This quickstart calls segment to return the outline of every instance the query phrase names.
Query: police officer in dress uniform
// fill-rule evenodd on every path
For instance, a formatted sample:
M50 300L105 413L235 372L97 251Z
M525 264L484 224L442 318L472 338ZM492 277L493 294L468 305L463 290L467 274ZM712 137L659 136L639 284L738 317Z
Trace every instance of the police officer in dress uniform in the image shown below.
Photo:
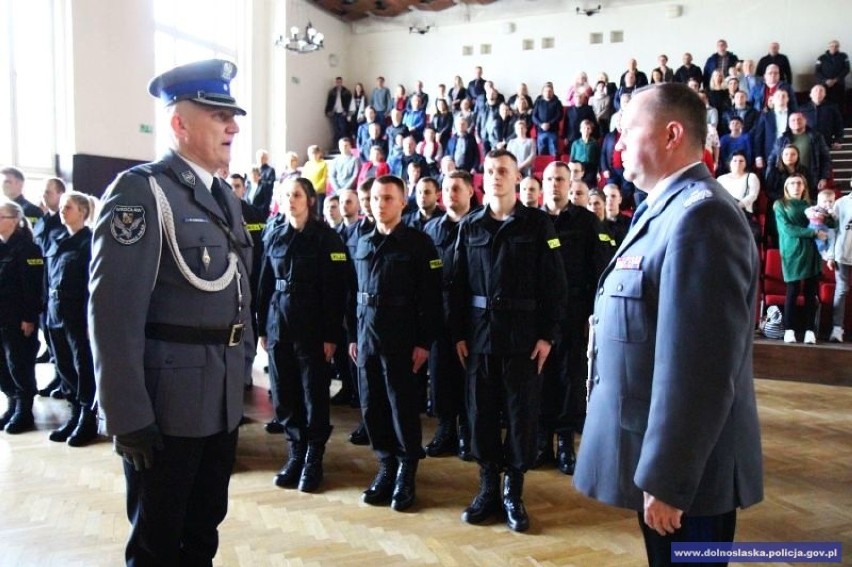
M33 398L36 392L35 362L38 346L37 332L40 314L43 308L43 257L33 238L23 208L13 200L0 197L0 283L0 364L0 388L7 398L7 408L0 418L0 425L8 434L19 434L36 428L32 411Z
M166 103L173 140L172 150L159 161L123 172L107 190L94 233L91 279L90 319L100 411L108 434L115 436L115 451L123 457L127 489L127 511L132 527L125 553L128 565L211 565L218 546L218 525L226 515L229 480L233 467L243 403L245 345L251 343L250 298L251 240L241 221L240 204L214 172L229 164L234 136L240 131L234 116L245 114L230 93L230 82L237 70L233 63L221 60L207 60L177 67L151 80L148 91Z
M310 181L303 177L285 181L283 199L288 223L272 235L264 255L258 288L259 322L261 344L270 354L270 374L276 381L273 391L273 404L289 440L289 458L274 479L278 487L297 487L304 492L313 492L318 488L323 476L322 462L326 443L331 432L329 393L329 364L334 354L344 315L348 267L345 247L335 231L316 217L316 193Z
M573 474L575 464L574 433L581 433L585 417L586 379L586 334L588 318L591 313L596 281L606 263L605 250L599 237L604 228L593 212L569 202L569 188L572 183L568 163L557 161L548 165L543 173L542 181L545 204L543 208L549 213L560 242L560 251L567 284L567 299L557 341L545 365L542 395L542 405L537 438L537 451L534 467L554 461L553 436L557 437L555 461L558 470L567 475Z
M23 189L25 177L22 171L14 167L8 166L0 170L0 175L3 175L3 192L5 196L19 205L23 209L24 215L31 227L36 225L37 221L44 215L43 211L37 206L26 199L23 194Z
M470 435L464 401L464 390L465 374L453 344L447 316L449 312L449 292L459 223L470 212L473 193L472 178L468 172L457 170L444 177L442 192L446 213L428 221L423 230L433 241L443 262L442 277L442 287L444 306L444 324L440 328L438 338L432 346L428 365L431 388L432 409L439 422L434 437L426 446L426 452L431 458L454 453L465 460L469 459Z
M480 490L461 518L468 523L479 524L505 510L509 529L524 532L530 524L522 499L524 475L535 457L537 423L541 398L541 372L557 334L566 288L564 271L559 253L560 242L545 212L527 207L516 200L515 188L520 179L516 158L507 150L493 150L485 158L484 179L487 205L466 217L459 226L450 304L451 327L458 354L467 371L467 410L471 433L471 452L480 465ZM506 470L501 507L499 486L501 470ZM501 412L506 421L505 439L501 430Z
M415 477L419 461L424 457L417 388L414 375L426 363L441 320L441 261L430 238L423 233L402 224L401 217L405 202L405 184L400 178L388 175L377 178L371 190L371 206L376 222L376 228L359 239L354 257L358 285L354 300L357 304L357 323L350 324L350 354L358 366L362 413L371 444L379 460L379 469L373 481L362 497L365 503L375 505L391 503L392 508L398 511L408 509L415 501Z
M697 95L682 83L663 83L637 92L621 119L624 133L618 144L623 152L625 176L648 193L620 249L602 274L595 302L589 349L591 385L588 412L573 481L579 492L608 504L637 511L650 566L672 565L672 542L732 542L735 535L736 509L758 503L763 496L760 434L753 381L752 348L759 265L758 251L742 211L701 161L706 133L706 108Z

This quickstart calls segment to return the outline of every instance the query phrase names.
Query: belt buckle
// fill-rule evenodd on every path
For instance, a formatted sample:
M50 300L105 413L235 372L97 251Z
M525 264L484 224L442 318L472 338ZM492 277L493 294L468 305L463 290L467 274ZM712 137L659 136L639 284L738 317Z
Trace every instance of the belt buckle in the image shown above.
M230 332L228 345L229 347L238 346L242 341L245 324L235 324L230 327Z

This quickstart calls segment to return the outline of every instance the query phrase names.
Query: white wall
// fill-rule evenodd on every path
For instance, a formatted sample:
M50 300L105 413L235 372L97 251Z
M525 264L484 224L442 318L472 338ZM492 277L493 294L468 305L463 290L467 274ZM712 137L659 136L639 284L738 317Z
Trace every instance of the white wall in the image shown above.
M72 55L68 59L74 63L70 87L73 101L73 127L69 132L73 138L69 150L75 153L130 159L149 160L155 157L154 134L139 132L139 124L154 124L155 105L153 100L147 93L147 85L154 72L154 57L153 10L150 0L74 0L69 3L71 32L69 37Z
M461 5L436 15L417 15L399 23L356 25L348 84L359 80L372 87L374 77L382 73L390 84L404 83L409 90L416 79L424 80L427 92L434 93L439 82L450 83L457 73L467 82L475 65L483 65L485 78L493 80L500 91L512 94L521 80L527 82L532 93L538 93L545 81L553 81L558 96L562 97L578 71L587 70L592 81L602 69L617 81L629 57L637 58L640 69L649 74L660 53L666 53L676 69L684 51L690 51L700 66L715 49L716 39L727 38L729 49L742 58L758 59L767 52L768 41L777 40L792 62L796 89L804 90L812 78L814 59L825 50L829 40L837 37L848 52L852 45L843 45L852 19L852 3L848 0L820 0L806 3L799 0L682 0L678 2L585 2L590 5L604 4L603 12L590 18L573 13L579 2L530 2L526 0L501 0L487 6L470 9ZM408 34L408 25L414 20L437 24L427 35ZM554 11L548 14L512 15L511 9L542 11L544 4ZM604 33L604 45L589 45L589 35L594 32ZM609 44L610 31L624 31L624 43ZM682 6L682 16L668 19L665 12L672 5ZM539 46L543 37L555 37L555 48L544 50ZM534 39L536 47L533 51L521 51L523 39ZM492 45L491 55L479 55L481 43ZM462 46L475 46L474 56L462 56ZM513 23L515 32L505 33L507 23ZM397 30L371 33L372 28Z

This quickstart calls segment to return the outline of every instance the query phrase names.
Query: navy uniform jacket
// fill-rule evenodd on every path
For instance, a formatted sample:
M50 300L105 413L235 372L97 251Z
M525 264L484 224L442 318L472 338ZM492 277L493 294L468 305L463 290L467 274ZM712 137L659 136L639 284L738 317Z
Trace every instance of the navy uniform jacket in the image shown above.
M608 504L643 511L643 490L692 516L716 515L759 502L763 497L761 447L752 372L752 342L759 267L758 252L742 211L702 164L696 164L671 182L634 226L601 277L592 324L595 344L590 361L592 390L573 483L580 492Z
M383 236L375 229L359 238L354 258L358 286L356 296L357 324L348 324L350 342L357 341L359 366L365 365L367 356L403 354L409 357L414 347L429 349L436 338L441 321L441 293L440 288L441 262L430 238L422 232L404 225L400 222L389 235Z
M45 255L48 294L46 324L51 328L66 327L80 332L87 328L87 308L89 297L88 283L89 279L89 267L91 259L92 231L86 226L73 235L65 231L53 239Z
M29 201L22 195L20 195L13 201L22 207L24 215L33 227L36 225L39 219L41 219L44 214L40 208Z
M33 238L44 254L48 249L53 239L58 236L67 232L61 221L59 212L46 214L37 221L33 228Z
M459 225L450 298L451 331L454 342L466 340L471 353L497 354L507 356L531 353L537 340L554 341L563 314L566 291L565 275L559 250L560 243L552 223L544 211L518 205L493 236L484 224L491 221L488 206L471 213ZM474 295L486 299L486 308L474 306Z
M345 247L335 230L315 219L310 219L300 232L288 224L276 232L266 248L260 273L258 292L258 318L259 334L267 337L270 348L279 342L305 343L309 345L324 342L337 343L343 319L348 268Z
M581 301L588 305L586 317L590 314L595 285L611 254L608 250L611 246L607 236L606 242L600 238L604 230L598 218L586 208L570 205L555 217L550 216L561 244L559 250L565 272L567 285L567 294L570 302Z
M261 177L251 194L250 200L253 207L267 216L269 211L276 181L276 173L274 168L267 164L261 165Z
M404 213L402 219L402 223L409 227L422 231L425 231L426 224L437 218L441 218L445 215L445 211L439 207L436 207L431 218L424 221L420 211L415 205L414 210Z
M442 263L442 279L441 286L444 310L444 322L448 325L449 303L449 292L454 265L455 245L458 233L459 222L455 222L447 214L442 214L429 220L424 226L422 230L432 239Z
M43 308L43 296L44 261L39 247L22 231L18 229L0 249L0 326L12 326L19 329L22 321L37 323Z
M189 344L146 338L146 324L155 323L201 328L226 329L237 322L246 325L245 339L250 337L250 290L248 277L251 267L251 240L241 223L240 203L228 189L224 191L235 243L231 243L216 221L224 221L222 210L207 187L175 152L170 152L160 161L122 173L108 189L94 232L89 318L100 407L109 435L131 433L155 423L166 436L201 437L235 429L242 416L242 402L245 377L244 343L230 347L224 344ZM230 248L238 254L242 297L239 301L236 278L220 292L201 291L192 286L180 271L161 232L154 197L149 185L149 170L157 178L173 211L177 243L191 271L204 280L213 280L225 273Z
M250 276L251 288L253 292L257 290L257 286L264 252L263 240L262 239L268 218L268 214L264 213L245 201L240 201L243 222L251 238L253 247L252 254L252 270Z

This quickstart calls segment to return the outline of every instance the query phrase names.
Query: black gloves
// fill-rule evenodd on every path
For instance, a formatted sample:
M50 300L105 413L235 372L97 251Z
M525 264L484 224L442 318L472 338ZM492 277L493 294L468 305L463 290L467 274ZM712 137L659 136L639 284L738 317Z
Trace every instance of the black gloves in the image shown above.
M132 464L137 471L153 468L154 451L163 449L164 447L161 434L156 424L152 424L142 429L126 434L116 435L114 439L115 452L123 458L128 464Z

